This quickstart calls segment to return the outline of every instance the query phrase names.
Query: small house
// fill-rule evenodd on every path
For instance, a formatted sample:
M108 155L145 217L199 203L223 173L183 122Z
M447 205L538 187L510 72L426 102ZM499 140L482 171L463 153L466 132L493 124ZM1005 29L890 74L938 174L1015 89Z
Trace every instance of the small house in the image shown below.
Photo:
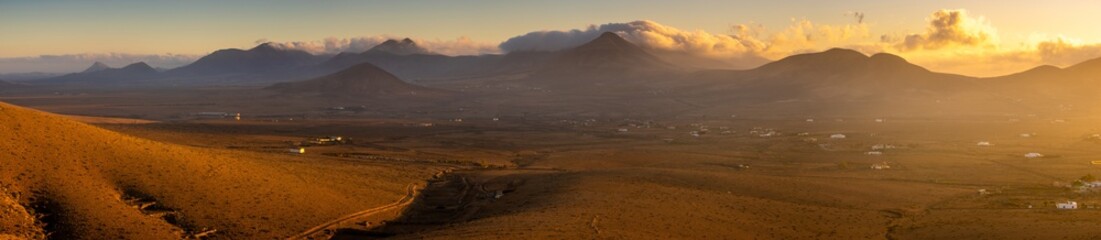
M1056 203L1057 210L1058 209L1078 209L1078 203L1074 201L1068 201L1064 202Z
M829 137L832 139L843 139L847 138L847 136L843 134L834 134Z
M981 141L977 143L977 146L993 146L993 144L987 141Z
M890 166L890 165L885 162L884 163L880 163L872 164L870 168L874 170L884 170L892 168Z
M1034 153L1028 153L1024 155L1027 158L1041 158L1045 156L1041 154L1033 152Z
M297 148L293 148L289 149L289 152L295 154L305 154L305 148L303 147L299 147Z

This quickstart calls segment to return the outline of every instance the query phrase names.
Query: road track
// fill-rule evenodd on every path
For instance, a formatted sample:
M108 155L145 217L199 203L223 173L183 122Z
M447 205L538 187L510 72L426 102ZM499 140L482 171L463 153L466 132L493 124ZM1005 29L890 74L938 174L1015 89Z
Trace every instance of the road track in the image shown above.
M367 217L384 211L406 206L412 203L417 194L416 184L409 184L407 188L407 192L405 196L397 201L386 205L364 210L343 216L320 225L311 228L303 232L287 238L289 240L306 239L324 230L338 225L352 219Z

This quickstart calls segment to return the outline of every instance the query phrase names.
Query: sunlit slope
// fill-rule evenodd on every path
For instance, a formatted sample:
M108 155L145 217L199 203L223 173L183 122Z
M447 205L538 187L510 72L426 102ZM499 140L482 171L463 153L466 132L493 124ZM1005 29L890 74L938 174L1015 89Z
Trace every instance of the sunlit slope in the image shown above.
M61 239L83 238L96 239L170 239L207 229L218 229L214 236L234 239L285 237L344 214L395 200L401 197L404 185L413 180L409 174L378 167L335 167L324 162L305 164L282 156L207 150L161 143L120 134L48 114L0 103L0 173L0 181L4 194L20 204L0 199L0 207L23 217L5 214L0 219L0 234L30 235L43 229L26 227L30 210L19 210L23 205L46 217L34 224L45 225L44 230ZM352 171L368 172L372 174L356 174Z

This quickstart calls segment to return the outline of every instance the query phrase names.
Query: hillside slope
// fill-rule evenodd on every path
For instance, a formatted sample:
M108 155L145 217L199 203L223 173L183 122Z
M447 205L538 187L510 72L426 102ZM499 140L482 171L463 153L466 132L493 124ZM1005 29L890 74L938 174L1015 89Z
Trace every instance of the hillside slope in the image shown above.
M31 238L46 231L55 239L171 239L208 229L217 230L215 237L231 239L282 238L345 214L391 202L404 196L405 186L428 174L417 171L397 171L387 167L342 165L337 162L280 155L212 150L166 144L112 132L54 115L0 103L0 150L0 213L0 234ZM38 221L28 216L42 217Z

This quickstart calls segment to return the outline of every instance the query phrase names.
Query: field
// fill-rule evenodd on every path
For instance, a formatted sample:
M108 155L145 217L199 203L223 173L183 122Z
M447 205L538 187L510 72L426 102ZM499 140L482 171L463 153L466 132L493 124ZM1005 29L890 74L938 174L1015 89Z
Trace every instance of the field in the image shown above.
M916 119L841 118L816 120L736 117L649 120L541 117L489 119L471 118L461 122L446 119L375 116L363 118L318 114L306 119L255 118L134 121L80 117L103 128L144 139L265 159L294 174L318 177L310 184L331 188L355 198L385 191L387 198L325 208L326 212L287 226L277 232L212 235L216 237L247 236L283 236L345 215L393 203L397 205L327 226L310 236L422 238L557 238L667 239L704 238L773 239L925 239L934 238L1013 239L1089 238L1099 233L1093 227L1101 217L1101 196L1092 189L1071 186L1080 176L1101 174L1090 162L1101 158L1101 143L1091 136L1099 132L1097 119L1068 119L1057 121L1035 117ZM311 138L342 135L348 142L330 145L308 144ZM100 109L43 104L42 109L64 109L59 113L88 113ZM418 185L415 201L400 203L402 188L411 183ZM1057 210L1054 203L1075 200L1082 209ZM284 222L274 213L259 217L257 224ZM291 154L286 150L305 145L306 154ZM1030 152L1043 153L1043 158L1025 158ZM157 114L165 108L138 110ZM871 166L882 164L890 167L878 171ZM835 134L845 134L845 139L830 138ZM984 140L993 146L977 145Z

